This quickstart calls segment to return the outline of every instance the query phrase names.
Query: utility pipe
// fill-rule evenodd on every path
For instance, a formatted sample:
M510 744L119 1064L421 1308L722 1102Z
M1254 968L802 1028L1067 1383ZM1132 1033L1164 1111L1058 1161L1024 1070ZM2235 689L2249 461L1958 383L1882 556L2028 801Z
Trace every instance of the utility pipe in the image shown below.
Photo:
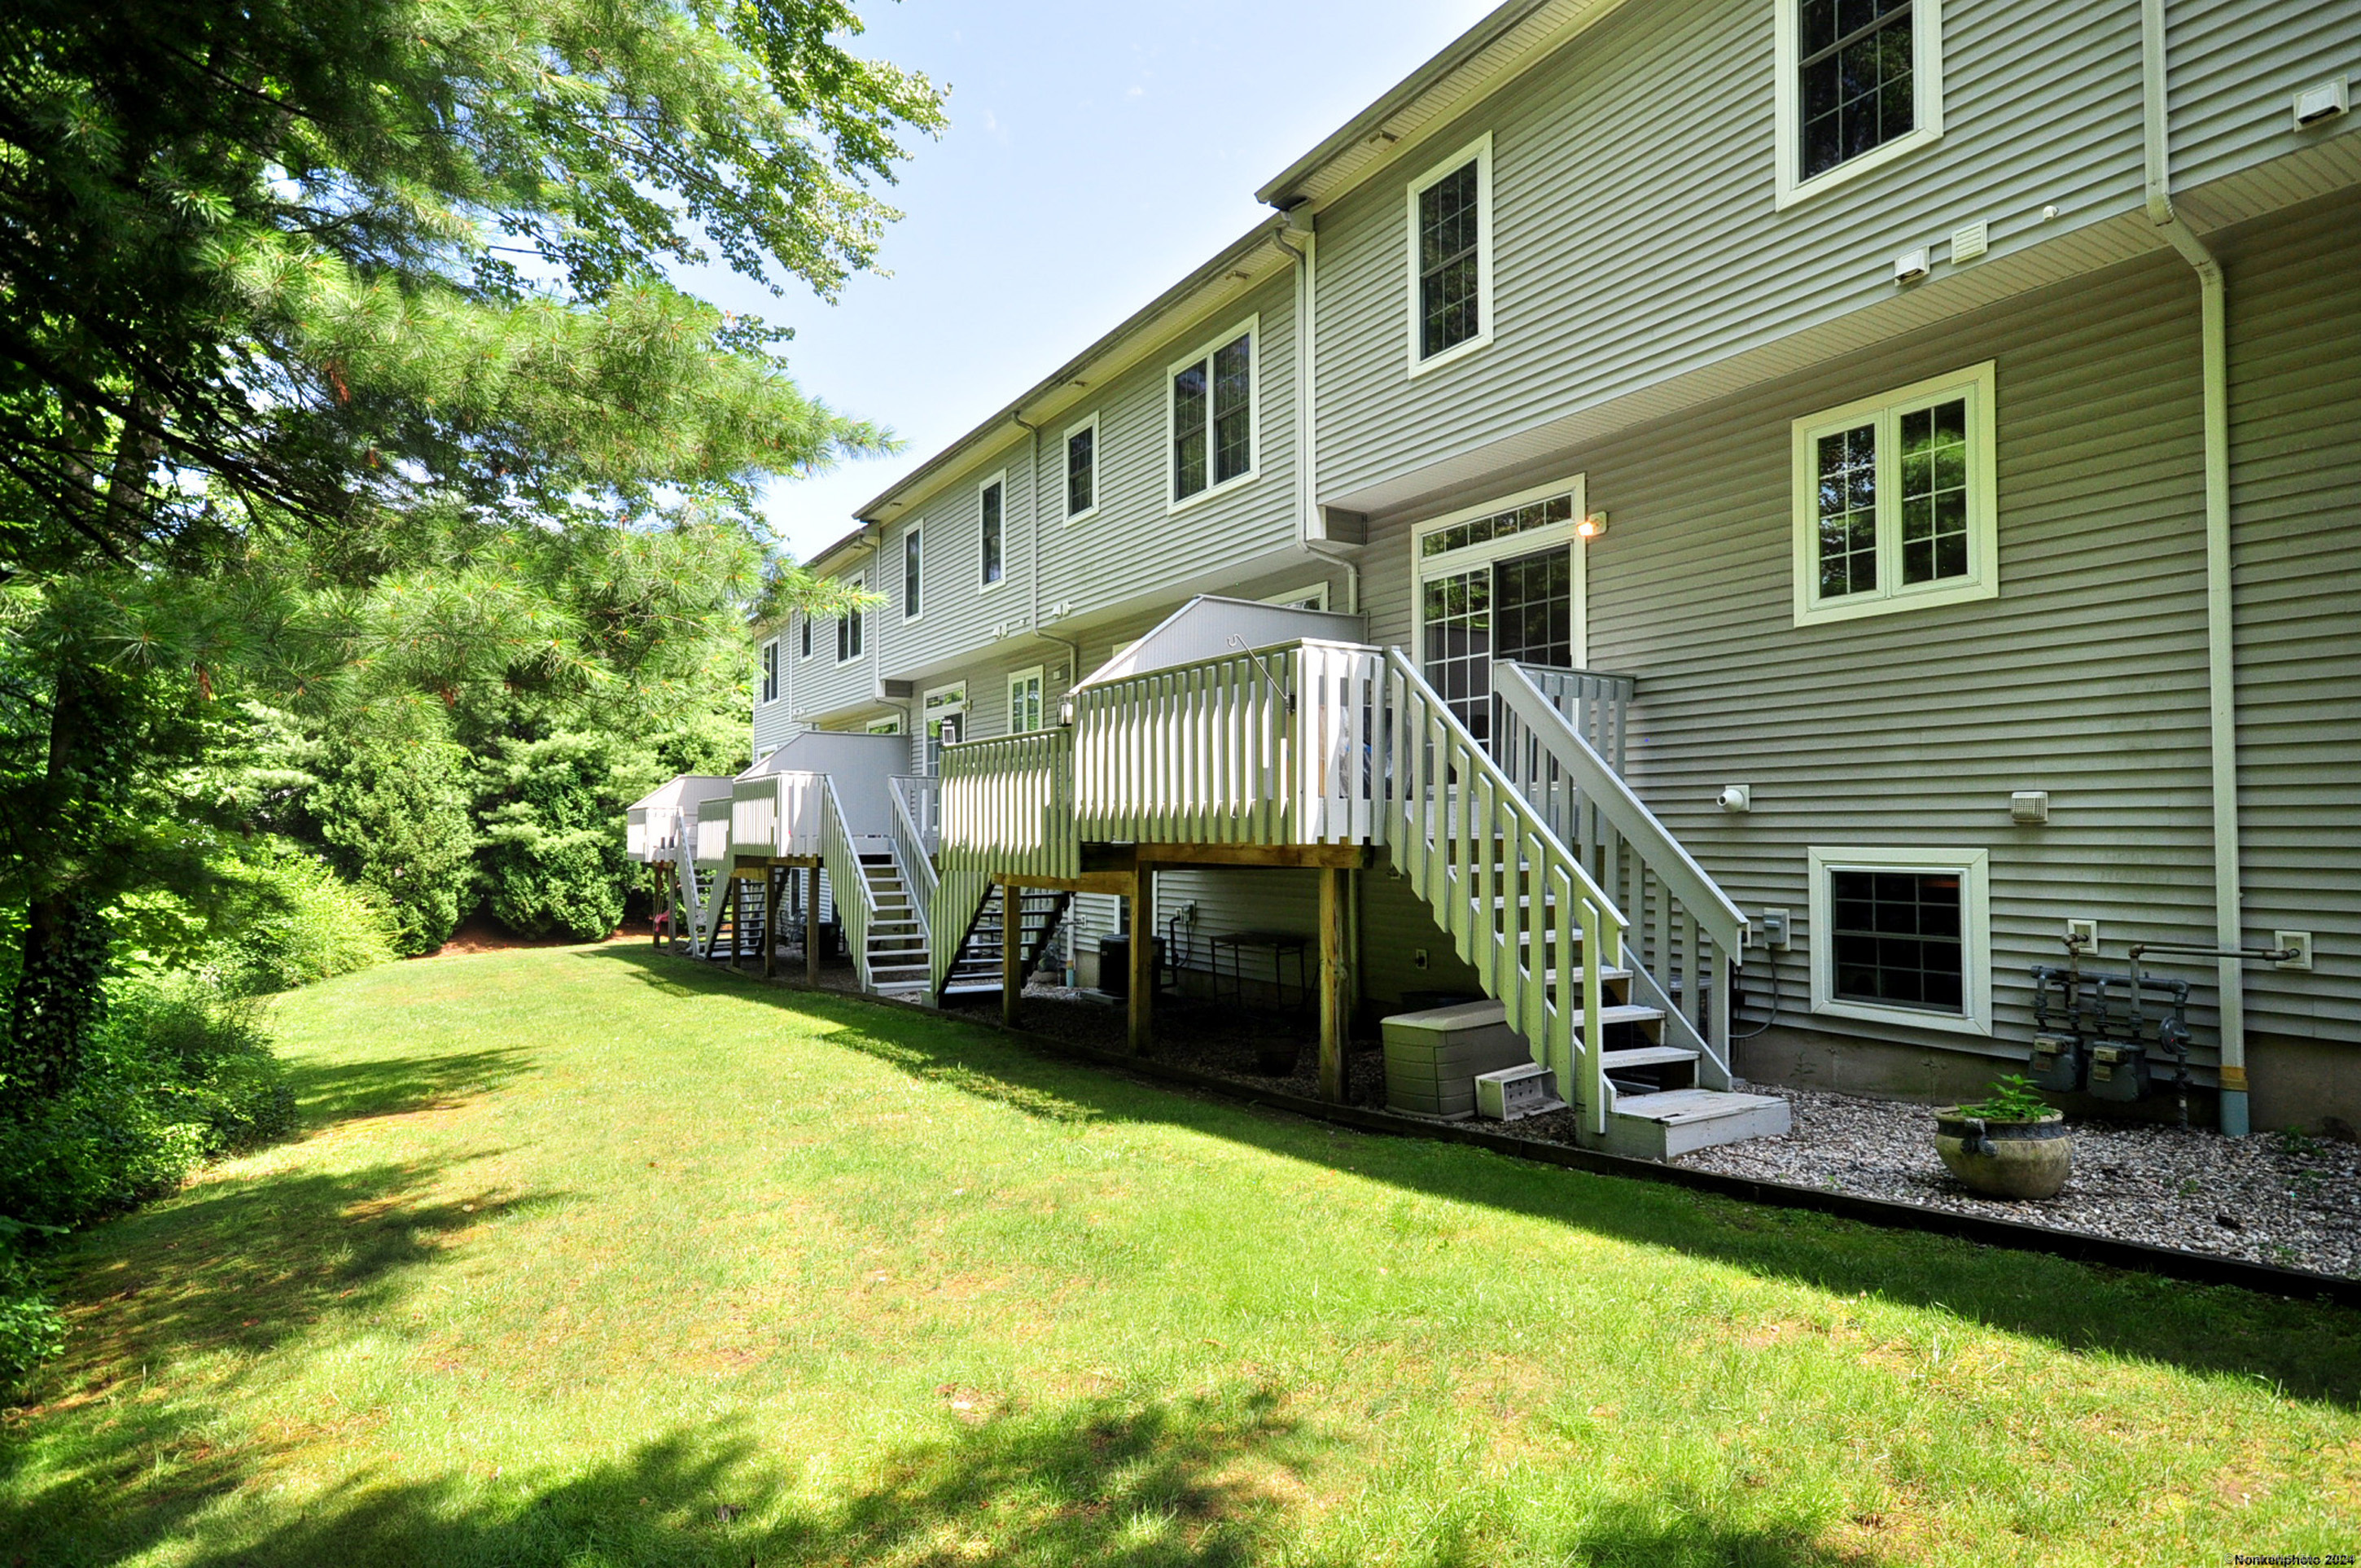
M2146 206L2148 215L2197 276L2201 292L2203 493L2206 554L2206 608L2216 945L2224 950L2243 947L2230 496L2230 455L2225 279L2218 259L2172 207L2166 0L2141 0L2143 60ZM2249 1129L2241 959L2226 957L2217 959L2220 1030L2220 1129L2225 1136L2244 1136Z

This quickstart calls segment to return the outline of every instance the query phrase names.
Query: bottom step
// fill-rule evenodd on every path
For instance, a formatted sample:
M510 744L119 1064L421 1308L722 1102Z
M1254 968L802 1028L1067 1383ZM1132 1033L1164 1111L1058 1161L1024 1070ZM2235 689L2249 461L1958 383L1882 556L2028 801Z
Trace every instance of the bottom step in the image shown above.
M1793 1125L1788 1102L1777 1097L1700 1089L1685 1089L1617 1098L1609 1120L1607 1146L1610 1151L1653 1158L1667 1158L1701 1148L1756 1137L1784 1135Z

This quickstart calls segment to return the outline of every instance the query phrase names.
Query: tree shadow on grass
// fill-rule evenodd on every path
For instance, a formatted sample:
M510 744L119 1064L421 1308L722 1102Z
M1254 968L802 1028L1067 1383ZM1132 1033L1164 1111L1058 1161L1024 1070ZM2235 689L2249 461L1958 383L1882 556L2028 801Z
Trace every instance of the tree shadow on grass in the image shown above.
M532 1055L518 1048L383 1057L361 1061L322 1062L303 1060L290 1065L286 1077L308 1128L346 1121L450 1108L493 1091L532 1068Z
M1035 1113L1069 1121L1101 1118L1171 1124L1438 1197L1539 1218L1625 1242L1658 1246L1844 1295L1865 1294L1908 1306L1938 1309L1996 1330L2032 1336L2077 1353L2106 1353L2262 1382L2293 1397L2361 1407L2361 1312L2022 1253L1634 1179L1546 1168L1468 1147L1353 1132L1041 1055L1010 1037L959 1023L826 993L757 987L666 954L604 948L585 951L586 959L636 965L692 993L724 992L837 1024L827 1043L862 1051L912 1075Z
M33 1532L22 1538L60 1568L96 1568L172 1541L192 1568L369 1568L373 1565L744 1564L997 1564L1011 1568L1231 1568L1282 1553L1310 1568L1347 1568L1364 1559L1334 1549L1314 1555L1290 1541L1328 1511L1316 1496L1328 1445L1288 1417L1268 1387L1240 1386L1171 1398L1104 1397L1038 1411L996 1410L945 1420L940 1433L900 1446L817 1499L794 1483L807 1456L769 1449L739 1420L669 1434L608 1463L559 1477L450 1473L424 1481L391 1483L363 1475L299 1508L259 1493L198 1518L138 1511L104 1520L81 1542ZM1615 1502L1548 1527L1565 1541L1512 1542L1498 1482L1404 1524L1416 1537L1389 1542L1392 1561L1437 1568L1475 1568L1513 1553L1605 1564L1795 1568L1839 1561L1800 1531L1733 1525L1697 1502Z
M143 1488L159 1532L237 1485L256 1463L250 1449L217 1453L205 1439L213 1413L195 1402L142 1398L148 1370L218 1357L226 1376L335 1311L374 1321L403 1288L403 1276L449 1256L475 1228L558 1199L489 1190L448 1195L449 1161L434 1165L383 1165L349 1172L289 1171L203 1183L164 1203L124 1216L68 1244L59 1273L69 1334L66 1354L37 1373L25 1390L37 1403L14 1414L35 1430L49 1416L103 1400L106 1414L76 1421L73 1472L37 1483L27 1472L34 1458L21 1442L0 1443L0 1489L17 1512L16 1530L70 1541L117 1496ZM159 1465L169 1465L173 1479L162 1489L143 1486ZM23 1562L58 1560L37 1552Z

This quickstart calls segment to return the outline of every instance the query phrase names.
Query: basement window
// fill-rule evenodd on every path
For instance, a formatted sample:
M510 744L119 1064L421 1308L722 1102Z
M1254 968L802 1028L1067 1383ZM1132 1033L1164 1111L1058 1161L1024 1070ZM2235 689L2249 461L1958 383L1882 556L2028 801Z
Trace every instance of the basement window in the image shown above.
M1258 320L1251 319L1168 369L1168 422L1171 471L1170 507L1176 508L1228 485L1251 479L1256 472L1256 378L1253 349Z
M1413 375L1489 343L1492 336L1492 256L1491 137L1488 134L1423 174L1409 186L1410 370Z
M1775 59L1778 81L1776 205L1784 208L1939 138L1942 128L1941 0L1777 0Z
M1993 363L1987 364L1793 422L1795 620L1799 625L1989 598L1997 595Z
M1813 1013L1986 1035L1990 1034L1988 872L1987 852L1884 849L1809 849Z

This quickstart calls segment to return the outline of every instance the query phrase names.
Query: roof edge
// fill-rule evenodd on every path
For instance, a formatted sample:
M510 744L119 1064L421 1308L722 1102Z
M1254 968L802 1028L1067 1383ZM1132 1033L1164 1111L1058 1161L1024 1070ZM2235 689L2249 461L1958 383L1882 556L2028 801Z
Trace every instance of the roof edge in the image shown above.
M1255 192L1257 201L1284 208L1293 187L1327 163L1381 129L1382 124L1543 7L1551 0L1508 0L1477 23Z
M1212 257L1003 408L936 453L917 467L857 510L854 515L865 525L884 521L875 515L890 503L954 466L994 433L1014 422L1027 406L1054 391L1155 320L1205 288L1285 225L1284 216L1275 214L1258 221L1251 229ZM813 559L816 563L855 540L858 531Z

